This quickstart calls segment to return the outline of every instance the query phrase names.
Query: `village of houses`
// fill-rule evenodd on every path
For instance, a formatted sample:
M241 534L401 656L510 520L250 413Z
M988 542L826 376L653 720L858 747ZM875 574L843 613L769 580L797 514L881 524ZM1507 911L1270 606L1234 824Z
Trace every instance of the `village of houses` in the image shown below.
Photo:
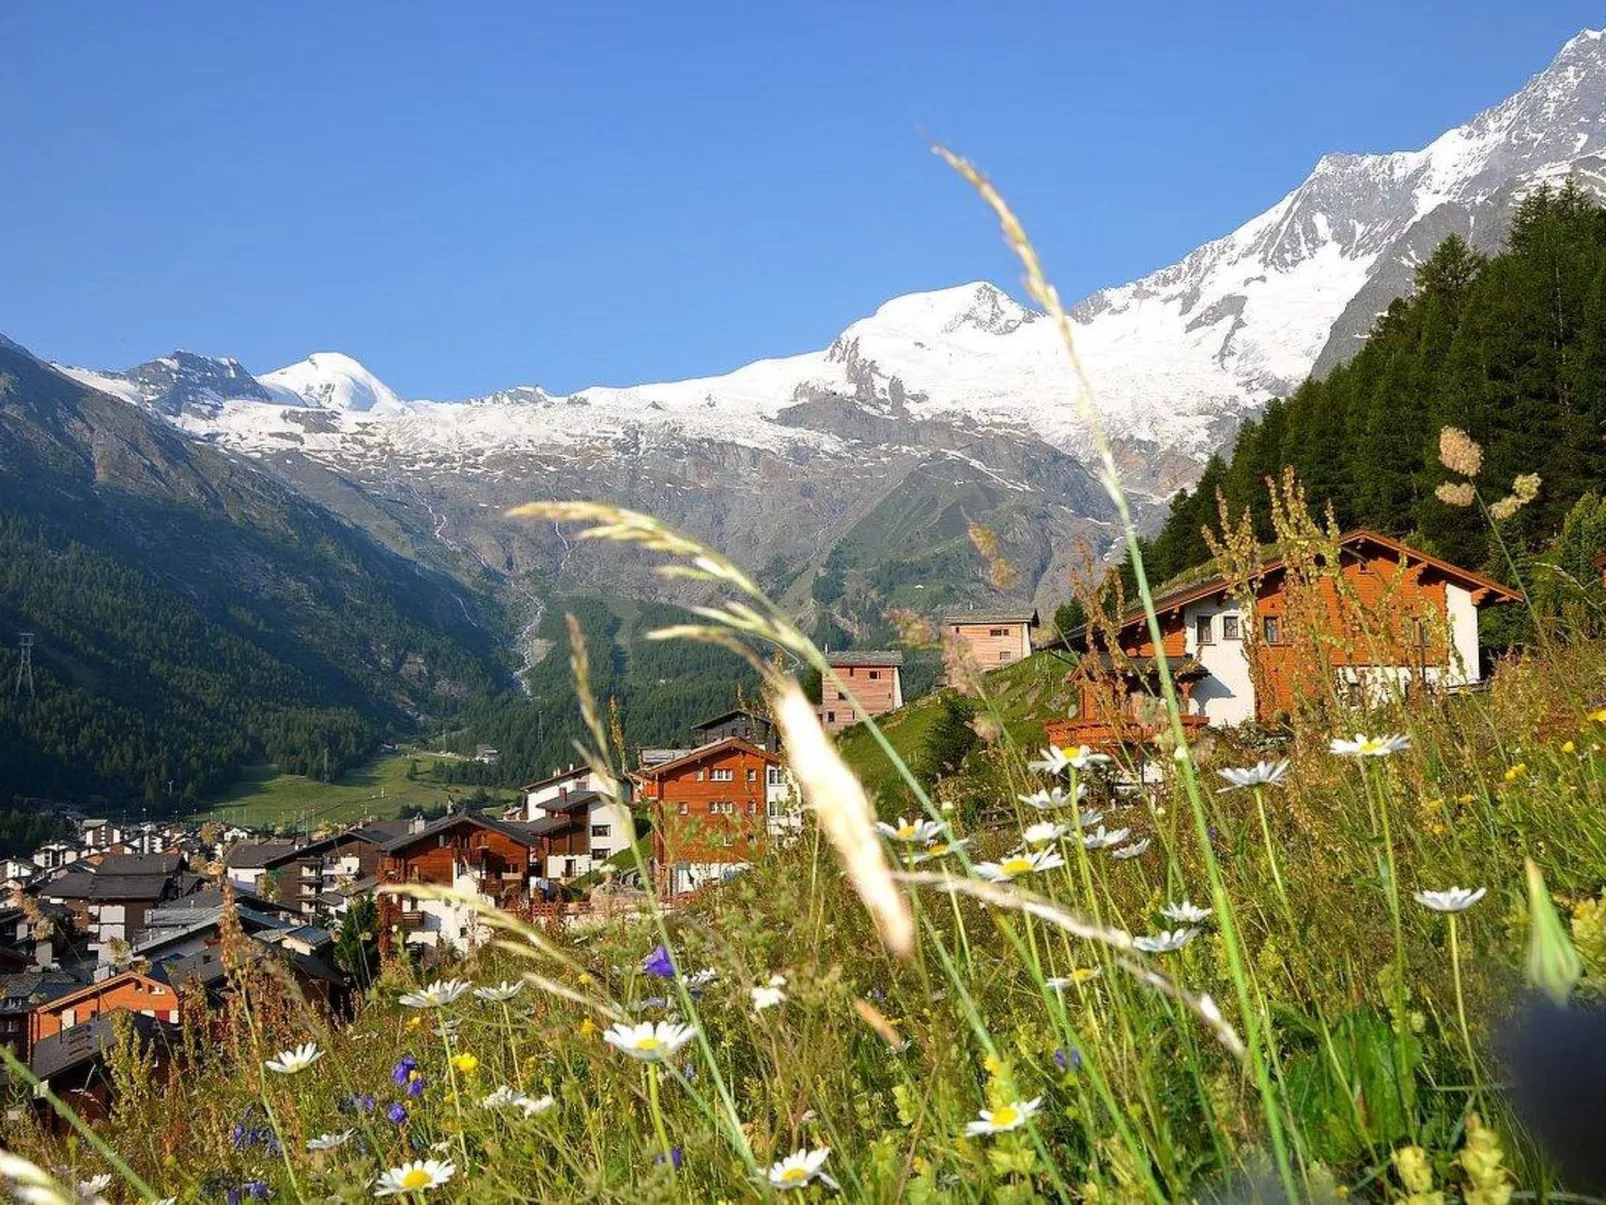
M54 841L0 866L11 903L0 909L0 1041L56 1093L93 1116L106 1105L106 1061L117 1013L125 1013L140 1040L160 1045L171 1037L188 1002L215 1002L230 990L219 947L230 901L257 957L280 959L305 992L339 1018L359 987L333 957L337 931L357 899L376 898L380 948L422 947L441 955L462 954L487 936L472 907L383 892L388 883L445 886L530 918L603 913L642 897L631 845L637 837L658 897L677 902L750 866L766 847L801 830L801 801L772 723L762 715L737 709L695 725L681 747L643 750L628 780L612 788L584 765L562 768L522 789L523 802L497 816L462 812L432 820L374 820L299 840L275 840L245 829L180 822L119 824L78 813L75 839ZM1281 561L1264 564L1253 614L1245 614L1222 578L1201 579L1156 598L1165 650L1181 694L1188 728L1266 720L1289 701L1279 659L1287 645ZM1479 684L1478 610L1516 597L1500 583L1364 530L1341 539L1342 577L1362 592L1389 588L1397 610L1417 615L1417 639L1389 665L1342 663L1334 672L1354 688L1459 690ZM1145 616L1136 610L1118 618L1120 693L1074 690L1070 714L1042 717L1048 738L1058 745L1106 748L1148 741L1160 727L1152 709L1158 667ZM1044 633L1030 608L954 614L944 619L944 636L984 670L1011 665L1052 644L1108 671L1111 652L1089 647L1087 632ZM855 650L830 654L817 717L832 733L904 705L901 652ZM1245 636L1253 623L1266 674L1250 674ZM587 898L575 899L577 880L590 885Z

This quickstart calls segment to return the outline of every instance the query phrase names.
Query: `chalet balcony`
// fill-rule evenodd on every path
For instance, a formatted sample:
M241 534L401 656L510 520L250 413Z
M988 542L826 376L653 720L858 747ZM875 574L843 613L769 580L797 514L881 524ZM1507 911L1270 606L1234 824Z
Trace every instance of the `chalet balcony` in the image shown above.
M1055 745L1066 749L1086 746L1097 751L1113 754L1151 744L1159 735L1170 731L1169 721L1147 722L1128 717L1053 720L1045 726L1048 740ZM1184 731L1191 742L1209 725L1207 716L1185 715L1181 718Z
M423 929L426 914L418 910L399 912L395 918L397 925L405 932L414 932Z

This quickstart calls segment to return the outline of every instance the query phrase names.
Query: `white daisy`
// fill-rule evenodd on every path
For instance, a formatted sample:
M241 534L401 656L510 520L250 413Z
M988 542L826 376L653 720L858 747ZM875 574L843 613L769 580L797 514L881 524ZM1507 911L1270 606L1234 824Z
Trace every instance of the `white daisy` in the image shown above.
M1090 828L1100 823L1103 819L1103 813L1095 809L1087 809L1079 812L1078 817L1078 825L1083 828Z
M309 1067L322 1057L322 1053L313 1042L292 1049L281 1051L276 1058L265 1061L265 1066L268 1070L287 1075L295 1074Z
M1029 846L1039 846L1048 844L1073 831L1067 826L1045 821L1031 825L1022 834L1022 840Z
M1028 1101L1020 1101L991 1110L985 1109L980 1111L978 1119L967 1124L966 1135L974 1137L990 1135L1018 1129L1040 1110L1042 1098L1038 1097Z
M1069 793L1059 787L1016 796L1021 803L1039 810L1052 810L1072 805L1073 801Z
M82 1199L97 1198L112 1184L112 1176L108 1173L103 1173L78 1183L77 1192Z
M1291 763L1286 758L1277 762L1261 761L1252 767L1241 769L1223 769L1218 772L1230 785L1222 790L1249 788L1257 786L1281 786Z
M478 987L474 989L474 995L481 1000L491 1002L506 1002L517 996L523 990L524 984L523 980L513 983L503 980L495 987Z
M376 1180L374 1195L379 1197L426 1191L443 1185L452 1178L457 1168L452 1161L422 1160L407 1163L386 1171Z
M1480 901L1486 894L1487 888L1469 889L1455 887L1442 891L1420 891L1413 894L1413 898L1425 907L1438 912L1452 913L1464 911Z
M1111 856L1116 859L1126 860L1136 858L1146 851L1151 846L1151 838L1145 838L1138 841L1113 850Z
M718 979L718 971L712 968L704 968L687 975L681 975L681 982L694 991L700 991Z
M318 1152L333 1150L342 1146L354 1136L355 1130L348 1130L340 1132L326 1133L306 1141L307 1151Z
M1060 747L1051 744L1041 751L1039 759L1028 762L1028 770L1054 775L1064 771L1070 764L1070 758Z
M1410 747L1411 740L1409 736L1400 734L1376 737L1371 737L1357 733L1353 741L1334 738L1330 743L1330 750L1334 755L1359 758L1387 756Z
M1100 974L1100 967L1084 967L1074 969L1069 976L1053 976L1045 979L1045 986L1057 992L1062 992L1067 989L1095 978Z
M896 826L883 821L876 821L876 829L889 839L905 842L923 843L933 841L943 834L943 826L935 821L929 820L911 820L907 818L900 818Z
M974 871L977 876L995 882L1009 881L1027 874L1065 866L1064 859L1058 853L1043 851L1044 852L1012 854L998 862L983 862L975 865Z
M419 991L407 993L401 996L399 1001L402 1005L415 1008L434 1008L443 1007L454 1002L469 990L470 985L465 981L454 979L437 980Z
M604 1041L632 1057L645 1061L661 1061L672 1056L696 1036L696 1032L692 1027L673 1022L661 1021L656 1024L645 1022L635 1026L616 1024L603 1033Z
M1101 824L1093 833L1085 834L1082 838L1083 846L1090 850L1094 850L1112 847L1125 842L1130 835L1130 828L1123 828L1107 831Z
M1195 925L1205 920L1211 915L1212 910L1194 905L1186 898L1180 903L1169 904L1161 911L1161 915L1172 921L1187 925Z
M767 1180L774 1189L781 1190L802 1189L817 1178L835 1189L836 1183L822 1171L822 1167L830 1153L830 1148L824 1147L814 1150L804 1149L794 1152L770 1167Z
M1148 953L1162 953L1173 952L1180 949L1200 933L1197 928L1180 928L1175 930L1164 931L1155 936L1142 936L1133 938L1133 947Z
M481 1107L495 1109L515 1107L521 1110L527 1118L535 1116L554 1107L556 1102L550 1094L539 1098L533 1098L522 1092L503 1085L481 1099Z
M750 989L753 1012L758 1013L777 1006L785 1000L785 993L779 986L758 986Z

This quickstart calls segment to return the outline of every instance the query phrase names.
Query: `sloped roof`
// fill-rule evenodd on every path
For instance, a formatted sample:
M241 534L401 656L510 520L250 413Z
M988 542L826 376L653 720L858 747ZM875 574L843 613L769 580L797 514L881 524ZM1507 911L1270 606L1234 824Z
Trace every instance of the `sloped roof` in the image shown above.
M382 847L386 852L394 854L415 844L464 823L499 833L521 844L530 845L534 843L536 834L532 833L529 825L518 822L505 821L474 814L461 813L446 816L429 823L421 831L404 834L384 843Z
M968 611L956 611L945 613L941 621L946 625L1012 624L1021 623L1035 626L1040 622L1037 610L1033 608L1024 609L983 609Z
M1484 574L1463 568L1370 529L1361 528L1339 535L1337 542L1341 551L1352 551L1366 545L1374 546L1409 564L1415 562L1432 568L1444 577L1470 589L1488 591L1498 601L1516 601L1521 597L1508 587ZM1152 592L1156 613L1172 611L1223 592L1230 587L1224 575L1213 561L1173 577ZM1285 559L1274 544L1262 550L1264 557L1256 573L1263 578L1281 572L1286 568ZM1128 609L1118 622L1122 629L1145 620L1146 612L1140 603ZM1086 638L1087 629L1086 625L1064 636L1067 644Z
M89 899L92 887L96 879L95 874L79 871L74 871L63 875L43 885L39 891L43 897L56 899Z
M174 880L171 876L163 874L120 874L111 876L99 875L93 877L87 899L100 901L139 900L160 900Z
M122 1010L98 1015L89 1021L72 1027L39 1041L33 1048L31 1066L35 1075L44 1080L99 1059L109 1049L115 1046L117 1017L125 1017L142 1043L165 1045L177 1031L177 1027L147 1016Z
M240 843L229 850L224 860L226 867L241 869L266 869L283 856L292 855L296 852L296 847L288 842L254 843Z
M902 665L904 660L904 652L897 650L855 650L830 653L825 654L826 663L832 667L878 667L885 666L898 667Z
M641 777L652 778L664 773L733 749L751 753L771 764L783 764L779 756L738 737L729 737L691 751L675 759L645 768L638 772Z
M737 708L722 713L701 721L690 726L692 731L702 731L738 717L746 717L766 726L774 726L773 720L748 709Z
M184 861L180 853L161 853L157 854L138 854L108 855L97 864L96 874L100 876L130 876L171 875L177 873Z

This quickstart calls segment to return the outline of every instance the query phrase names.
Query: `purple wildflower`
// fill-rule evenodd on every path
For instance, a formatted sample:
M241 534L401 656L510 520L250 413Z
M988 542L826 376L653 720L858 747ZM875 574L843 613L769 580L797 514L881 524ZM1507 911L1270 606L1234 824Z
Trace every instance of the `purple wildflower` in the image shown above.
M680 1170L682 1166L683 1156L680 1148L672 1148L669 1153L669 1160L675 1170ZM662 1153L655 1157L655 1164L660 1165L664 1163L665 1157Z
M406 1088L406 1095L411 1099L418 1099L423 1096L425 1089L425 1082L422 1076L415 1074L413 1078L408 1081Z
M667 947L660 943L646 959L643 964L643 971L648 974L666 978L672 977L675 973L674 965Z
M417 1068L417 1060L411 1055L405 1055L394 1067L392 1073L393 1081L400 1086L407 1084L412 1072Z
M1055 1062L1062 1071L1073 1069L1080 1070L1083 1064L1083 1060L1079 1049L1072 1047L1068 1056L1064 1049L1056 1049L1053 1056Z
M386 1111L387 1118L393 1123L399 1125L405 1122L408 1116L407 1110L403 1104L397 1102L390 1105Z

